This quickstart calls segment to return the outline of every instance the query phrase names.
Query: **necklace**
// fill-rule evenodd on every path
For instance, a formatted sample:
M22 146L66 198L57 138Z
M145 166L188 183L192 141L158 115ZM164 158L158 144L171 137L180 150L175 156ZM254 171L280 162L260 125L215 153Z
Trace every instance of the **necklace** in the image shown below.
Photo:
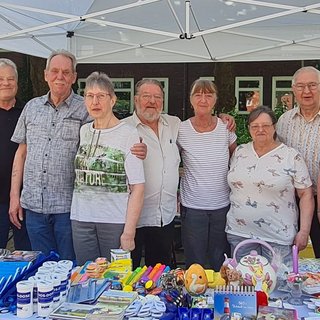
M198 123L195 117L193 123L197 130L197 131L202 132L211 131L215 123L215 119L211 116L209 121L207 121L203 124L204 123Z

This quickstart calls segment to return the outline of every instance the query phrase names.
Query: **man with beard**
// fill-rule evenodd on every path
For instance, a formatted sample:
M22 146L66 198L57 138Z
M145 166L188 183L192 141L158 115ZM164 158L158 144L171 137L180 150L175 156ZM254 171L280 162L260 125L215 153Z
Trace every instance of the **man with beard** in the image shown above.
M144 206L137 227L135 239L136 249L132 252L133 266L135 268L140 265L143 247L145 251L145 265L149 265L153 266L157 263L162 263L167 265L171 265L171 248L174 236L174 218L177 211L177 191L179 179L179 172L180 156L176 141L181 120L178 117L162 114L163 108L163 104L164 92L160 82L153 79L143 79L136 84L135 88L136 92L135 97L135 113L130 117L123 120L137 128L140 136L148 149L144 162L145 180L145 185Z

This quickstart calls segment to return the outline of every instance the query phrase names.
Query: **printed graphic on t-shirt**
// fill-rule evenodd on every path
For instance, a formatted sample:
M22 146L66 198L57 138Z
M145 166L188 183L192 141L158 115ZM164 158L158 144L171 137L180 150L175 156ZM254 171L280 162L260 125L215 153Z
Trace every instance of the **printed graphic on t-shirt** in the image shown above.
M81 145L75 159L75 170L76 174L75 183L75 192L80 192L86 190L101 190L114 193L122 193L127 192L126 176L124 164L125 160L125 155L123 151L114 148L97 145L87 145Z

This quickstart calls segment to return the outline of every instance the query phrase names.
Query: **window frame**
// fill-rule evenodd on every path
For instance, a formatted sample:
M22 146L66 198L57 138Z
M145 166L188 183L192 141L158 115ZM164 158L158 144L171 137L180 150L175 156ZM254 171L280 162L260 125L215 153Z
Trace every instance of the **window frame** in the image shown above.
M259 105L263 105L263 76L237 76L239 77L235 77L235 90L236 104L235 108L238 113L241 114L249 114L249 111L241 110L239 109L240 93L243 92L258 91L260 95L259 98ZM256 81L260 82L258 87L249 87L251 88L244 87L240 87L240 81Z
M272 100L271 106L274 111L277 106L277 93L279 92L283 92L284 94L288 93L292 93L292 95L293 95L293 91L291 85L289 86L291 87L281 88L277 88L277 81L290 81L291 84L292 82L292 76L273 76L272 79ZM293 97L293 108L295 104L294 97L294 95Z

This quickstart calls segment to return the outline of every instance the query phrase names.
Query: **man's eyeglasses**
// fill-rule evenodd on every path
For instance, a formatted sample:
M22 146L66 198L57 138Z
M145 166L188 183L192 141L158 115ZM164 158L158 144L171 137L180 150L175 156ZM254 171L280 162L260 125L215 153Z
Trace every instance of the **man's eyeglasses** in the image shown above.
M142 94L141 96L142 100L147 101L151 101L152 99L153 97L156 102L161 102L163 99L164 98L160 95L143 94Z
M272 124L253 124L251 125L250 123L249 127L252 131L256 131L260 129L258 128L262 128L263 130L267 130L271 128L274 125Z
M107 96L112 96L108 93L101 93L93 94L89 93L85 95L85 98L88 102L92 102L94 99L95 96L96 98L99 102L105 101L107 98Z
M310 83L304 84L302 83L294 84L294 88L295 87L297 91L304 91L307 86L310 91L314 91L317 90L318 87L320 83L312 82Z

